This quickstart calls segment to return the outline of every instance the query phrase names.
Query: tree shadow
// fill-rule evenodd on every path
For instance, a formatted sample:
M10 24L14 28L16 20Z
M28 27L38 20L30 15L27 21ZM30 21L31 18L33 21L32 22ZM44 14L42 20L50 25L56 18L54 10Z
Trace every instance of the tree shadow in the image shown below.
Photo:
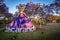
M59 31L57 32L52 33L48 36L49 40L60 40L60 32Z

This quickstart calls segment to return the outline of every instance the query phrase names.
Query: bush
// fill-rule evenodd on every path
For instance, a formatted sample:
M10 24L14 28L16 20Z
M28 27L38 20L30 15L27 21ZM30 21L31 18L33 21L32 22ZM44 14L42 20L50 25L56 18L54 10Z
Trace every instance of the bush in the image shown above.
M6 20L2 19L4 20L0 20L0 24L4 25L9 24L10 20Z
M45 21L43 20L32 20L32 22L36 25L41 25L39 24L44 25L45 23Z

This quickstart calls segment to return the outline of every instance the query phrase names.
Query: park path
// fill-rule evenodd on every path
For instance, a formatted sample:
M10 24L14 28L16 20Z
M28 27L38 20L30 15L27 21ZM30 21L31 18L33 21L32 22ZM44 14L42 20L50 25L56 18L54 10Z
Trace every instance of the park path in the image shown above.
M6 27L7 26L0 25L0 31L5 29Z

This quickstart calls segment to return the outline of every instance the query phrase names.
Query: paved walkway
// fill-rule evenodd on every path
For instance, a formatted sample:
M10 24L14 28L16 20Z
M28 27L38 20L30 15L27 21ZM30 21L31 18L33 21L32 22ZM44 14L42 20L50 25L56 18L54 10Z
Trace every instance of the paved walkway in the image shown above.
M0 27L0 31L6 28L4 27L6 26L1 25Z

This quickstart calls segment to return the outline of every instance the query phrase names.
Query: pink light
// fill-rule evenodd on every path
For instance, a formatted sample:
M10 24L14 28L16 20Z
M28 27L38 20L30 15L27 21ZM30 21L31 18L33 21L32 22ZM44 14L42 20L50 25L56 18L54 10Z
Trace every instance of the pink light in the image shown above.
M30 28L34 25L30 22L25 24L27 25L26 26L29 28Z
M13 20L10 24L10 26L13 26L14 21Z

